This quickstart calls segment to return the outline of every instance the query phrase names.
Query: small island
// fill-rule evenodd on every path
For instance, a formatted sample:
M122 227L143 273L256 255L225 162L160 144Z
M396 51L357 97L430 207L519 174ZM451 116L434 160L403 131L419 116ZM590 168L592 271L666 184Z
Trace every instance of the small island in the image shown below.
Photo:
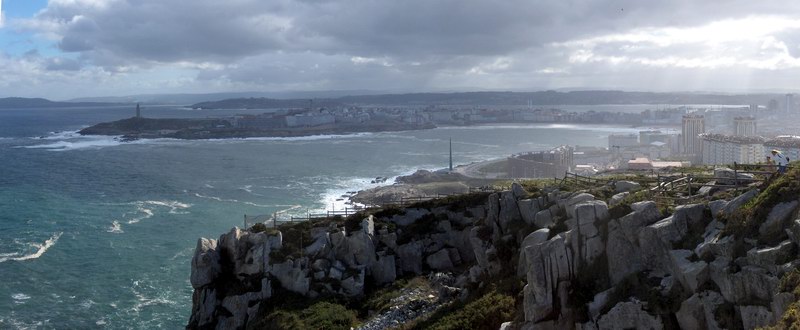
M82 135L98 135L121 136L122 141L153 138L202 139L246 138L259 137L294 137L333 134L350 134L354 133L415 130L436 128L434 124L414 112L406 113L379 112L353 108L342 108L331 110L322 108L313 110L305 109L288 110L284 109L255 115L237 115L221 118L143 118L137 105L136 117L98 124L78 131Z

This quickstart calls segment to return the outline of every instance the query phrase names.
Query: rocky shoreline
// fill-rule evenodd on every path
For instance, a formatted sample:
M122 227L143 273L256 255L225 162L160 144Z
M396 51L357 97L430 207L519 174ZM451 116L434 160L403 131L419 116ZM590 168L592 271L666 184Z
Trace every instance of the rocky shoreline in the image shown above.
M393 184L386 185L359 191L348 199L352 202L362 205L383 205L395 202L400 201L406 198L427 197L435 197L445 195L465 194L470 192L470 187L490 185L498 181L494 179L481 179L471 178L456 172L418 170L412 174L398 177Z
M275 229L258 226L245 230L235 228L217 240L200 238L192 262L193 309L187 329L221 329L317 327L325 320L307 319L291 315L325 315L332 328L387 328L622 329L745 329L784 324L798 313L800 221L797 217L798 197L797 172L766 186L740 191L727 188L699 203L667 208L648 199L636 182L620 181L588 190L513 185L510 190L493 193L476 193L415 204L409 207L374 210L349 217L292 224ZM394 287L407 280L428 282L428 289ZM340 312L327 314L320 306L338 306ZM353 315L345 320L335 315Z

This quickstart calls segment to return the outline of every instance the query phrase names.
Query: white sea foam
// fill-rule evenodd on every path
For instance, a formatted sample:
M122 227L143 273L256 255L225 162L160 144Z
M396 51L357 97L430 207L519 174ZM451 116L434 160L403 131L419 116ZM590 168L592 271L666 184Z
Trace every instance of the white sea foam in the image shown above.
M107 232L112 233L122 233L124 232L121 227L121 224L116 220L115 219L112 223L111 227L107 230Z
M127 224L134 224L139 222L142 220L147 219L153 216L154 214L152 210L144 207L143 205L139 205L137 206L137 210L140 214L144 214L142 216L131 218L133 219L128 220Z
M201 194L199 193L195 193L194 195L199 198L209 199L214 200L219 202L234 203L238 203L252 206L265 208L272 207L275 205L269 205L259 204L251 202L245 201L241 201L234 199L226 199L214 196L210 196Z
M28 243L33 248L37 250L31 254L21 255L21 253L17 253L0 257L0 263L8 261L23 261L27 260L36 259L42 256L50 247L54 246L63 233L64 232L60 232L55 234L48 239L42 244L36 243Z
M351 208L363 205L347 204L349 198L342 197L350 195L347 192L364 190L381 186L389 185L393 184L398 177L412 174L419 169L435 167L431 165L421 165L423 166L405 167L392 167L388 169L389 174L398 174L387 178L386 182L380 183L373 183L374 178L353 177L347 178L334 178L332 182L326 183L330 187L320 195L320 201L323 205L323 210L334 210L341 211L347 208Z
M37 141L51 141L53 142L40 144L19 146L14 148L39 149L46 149L52 151L63 151L87 149L96 149L110 147L114 147L127 144L134 144L138 145L147 144L157 144L168 143L176 141L187 141L176 139L142 139L123 142L120 136L86 135L79 134L78 131L64 131L60 132L52 132L47 135L38 137L31 138Z
M158 293L158 296L154 297L149 297L145 292L161 291L150 285L144 284L138 280L134 280L131 290L136 298L137 302L131 309L138 314L145 307L156 305L174 305L178 303L163 296L165 293L162 291Z
M371 132L360 132L362 133L342 134L314 135L308 136L286 137L259 137L237 138L215 139L207 139L203 141L220 141L224 142L247 141L305 141L326 140L348 138L360 138L370 136L376 134Z
M190 208L191 204L184 203L177 201L169 201L148 200L146 201L139 201L131 203L131 204L136 206L136 212L138 216L132 218L127 221L128 224L134 224L146 219L153 217L155 213L154 208L159 207L169 208L168 214L186 214L187 212L182 210ZM123 217L127 215L123 213Z
M77 130L75 131L50 132L48 135L31 138L40 141L48 141L49 143L31 145L19 146L15 148L38 149L45 149L53 151L63 151L85 149L92 149L117 146L124 143L119 140L119 136L102 136L96 135L88 136L80 135Z
M193 247L189 247L189 248L184 249L175 254L174 256L169 259L172 260L176 260L179 258L183 258L188 256L190 257L192 256L194 252L194 248Z
M47 149L53 151L64 151L84 149L92 149L116 146L118 146L124 143L112 137L94 137L88 138L74 139L69 141L65 140L44 144L21 146L18 147L29 149Z
M26 300L27 300L31 298L32 297L28 295L23 293L16 293L11 295L12 299L14 299L16 303L22 303Z
M335 188L330 188L321 194L320 198L323 205L323 210L328 211L333 210L340 211L347 208L351 208L355 205L347 205L348 199L341 196L347 195L347 191L359 191L379 186L379 184L373 184L369 182L374 179L364 178L352 178L350 179L343 179L340 181L344 184L339 185Z
M66 139L82 137L81 136L76 129L75 131L67 131L51 132L47 135L34 138L36 139L45 140L59 140Z
M91 308L92 306L97 304L97 303L90 299L87 299L85 300L79 304L82 308L87 309Z
M175 201L145 201L140 203L149 205L160 206L170 208L169 214L185 214L178 210L188 209L193 205Z

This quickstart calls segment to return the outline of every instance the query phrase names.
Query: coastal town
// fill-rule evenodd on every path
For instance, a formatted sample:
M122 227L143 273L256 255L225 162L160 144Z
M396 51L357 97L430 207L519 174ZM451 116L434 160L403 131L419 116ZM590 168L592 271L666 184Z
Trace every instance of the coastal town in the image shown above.
M467 175L480 178L548 178L561 176L567 172L589 175L613 170L654 170L695 165L750 164L765 162L768 150L778 149L791 159L800 158L800 138L795 135L800 129L792 126L800 117L793 94L788 94L780 102L772 98L766 105L728 106L697 105L693 106L656 106L640 112L619 112L594 110L570 111L556 107L512 106L452 106L436 105L414 106L365 106L321 103L316 108L312 99L305 107L265 108L263 112L204 118L147 118L138 107L134 117L108 123L102 123L83 129L80 133L86 135L118 135L125 141L146 138L208 139L220 138L284 137L430 129L440 126L459 126L505 124L556 124L628 126L639 129L638 133L608 134L606 147L593 146L563 145L547 150L532 150L470 166Z
M583 113L558 116L556 120L570 117L569 123L578 123L589 117L595 117L593 123L607 123L609 118L629 119L615 123L636 122L633 126L642 128L636 133L607 135L607 147L579 146L561 146L548 150L540 150L511 155L506 160L495 160L470 173L477 176L509 179L562 177L566 172L588 175L618 170L625 171L632 170L649 171L699 165L755 164L766 163L772 150L779 151L791 160L796 160L800 155L800 127L796 127L800 114L792 95L788 94L782 104L771 102L765 106L755 104L747 106L711 106L678 107L655 111L649 110L636 114Z

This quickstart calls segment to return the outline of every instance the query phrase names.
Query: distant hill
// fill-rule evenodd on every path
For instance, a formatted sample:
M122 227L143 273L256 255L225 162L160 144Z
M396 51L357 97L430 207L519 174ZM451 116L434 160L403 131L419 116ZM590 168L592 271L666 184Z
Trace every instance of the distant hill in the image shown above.
M312 103L312 99L290 99L286 100L267 98L237 98L218 101L208 102L203 102L192 105L191 107L197 109L263 109L286 108L308 108ZM343 105L338 99L313 99L313 107L333 107Z
M97 106L120 105L116 103L83 102L56 102L41 98L31 98L9 97L7 98L0 98L0 108L52 108L75 107L88 107Z
M260 98L283 99L335 98L350 95L367 95L382 94L380 92L365 90L333 90L329 91L277 92L241 92L219 93L203 93L193 94L189 93L179 94L144 94L124 96L98 97L87 97L68 100L70 102L104 102L127 103L157 104L168 105L184 105L229 99Z
M702 93L669 93L606 91L570 91L566 92L552 91L526 92L478 92L387 94L347 96L334 98L314 99L315 105L333 104L405 106L447 105L470 106L517 105L526 105L530 102L534 105L590 105L613 104L670 104L674 105L693 104L753 104L766 105L771 99L782 100L783 94L724 94ZM308 106L308 99L281 100L262 98L235 98L218 101L197 103L192 108L217 109L248 109Z

